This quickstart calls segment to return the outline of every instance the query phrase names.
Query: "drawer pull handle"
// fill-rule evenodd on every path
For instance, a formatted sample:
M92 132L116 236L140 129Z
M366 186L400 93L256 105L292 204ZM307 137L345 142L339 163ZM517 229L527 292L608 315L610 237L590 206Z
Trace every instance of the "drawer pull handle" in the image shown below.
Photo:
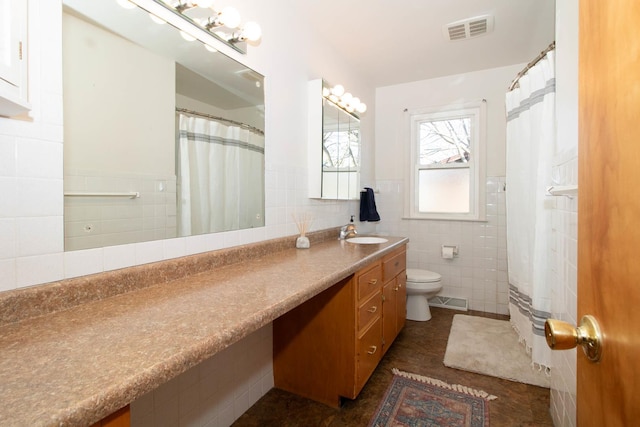
M367 310L367 311L371 313L375 313L377 310L377 306L373 306L371 307Z
M370 285L374 285L377 284L377 279L371 279L369 282Z
M396 261L394 265L396 268L399 264L399 261Z
M396 287L392 290L397 291L399 290L399 287Z
M372 355L377 351L377 346L373 345L375 346L370 346L370 348L367 352L367 354Z

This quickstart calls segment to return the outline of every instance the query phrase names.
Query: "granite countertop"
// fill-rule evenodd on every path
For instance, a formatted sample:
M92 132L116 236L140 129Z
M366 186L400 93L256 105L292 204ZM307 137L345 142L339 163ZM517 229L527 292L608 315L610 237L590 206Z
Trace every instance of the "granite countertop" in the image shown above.
M99 420L246 336L402 244L409 239L390 237L386 244L358 245L332 239L313 244L309 250L285 249L270 253L266 251L253 258L109 297L84 303L59 311L4 324L0 328L0 426L87 425Z

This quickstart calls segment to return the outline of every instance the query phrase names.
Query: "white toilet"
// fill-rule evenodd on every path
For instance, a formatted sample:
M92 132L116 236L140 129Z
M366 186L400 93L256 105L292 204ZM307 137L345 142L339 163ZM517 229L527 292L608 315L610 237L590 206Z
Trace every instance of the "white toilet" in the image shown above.
M429 307L428 299L432 297L440 291L442 287L441 282L441 275L432 271L417 269L406 269L407 279L406 287L407 293L407 312L406 317L408 320L421 321L427 321L431 319L431 313Z

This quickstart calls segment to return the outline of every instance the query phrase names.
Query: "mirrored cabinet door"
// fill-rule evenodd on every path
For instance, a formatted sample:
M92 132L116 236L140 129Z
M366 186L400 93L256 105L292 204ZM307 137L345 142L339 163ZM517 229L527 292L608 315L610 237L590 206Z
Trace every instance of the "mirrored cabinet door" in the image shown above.
M360 132L359 119L340 108L322 95L323 80L310 81L309 95L310 99L309 136L309 169L310 197L314 198L347 200L359 198L360 140Z

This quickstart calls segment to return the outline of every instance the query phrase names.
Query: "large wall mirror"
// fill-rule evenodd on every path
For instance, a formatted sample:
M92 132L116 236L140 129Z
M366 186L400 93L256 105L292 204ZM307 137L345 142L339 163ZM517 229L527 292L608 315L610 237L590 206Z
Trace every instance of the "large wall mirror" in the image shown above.
M198 41L187 41L172 25L155 23L141 8L124 9L114 0L63 0L63 47L65 250L76 250L264 226L264 103L263 76Z
M359 198L360 192L359 184L361 155L360 119L354 114L349 113L332 102L322 96L322 88L328 86L321 79L309 82L309 167L310 197L317 198L339 200L349 200Z

